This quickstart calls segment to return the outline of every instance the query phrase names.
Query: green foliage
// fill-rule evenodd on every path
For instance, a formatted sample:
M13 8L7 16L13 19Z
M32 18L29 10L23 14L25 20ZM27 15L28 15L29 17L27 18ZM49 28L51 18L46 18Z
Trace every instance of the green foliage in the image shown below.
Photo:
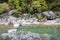
M27 10L27 5L26 0L22 0L21 2L21 6L20 7L22 8L22 12L24 12L26 10L27 12L26 8Z
M9 3L12 7L13 8L19 8L19 0L10 0L8 1Z
M4 12L8 11L8 5L5 3L1 4L0 5L0 14L2 14Z
M9 0L9 4L11 5L12 9L16 9L21 11L22 13L25 9L26 11L27 6L26 8L27 5L25 1L26 0Z
M34 14L35 16L38 20L39 22L42 18L42 15L40 14Z
M11 15L12 15L17 18L19 17L20 14L21 16L22 12L19 11L21 10L16 10L14 11L13 11Z
M12 14L13 16L18 18L20 13L21 15L22 13L23 8L24 10L24 1L22 5L21 7L20 4L21 3L22 3L20 0L9 0L9 4L11 5L12 9L16 9L15 10Z
M57 12L56 15L58 17L60 17L60 12Z
M45 21L47 21L47 17L45 15L44 20Z
M45 0L35 0L33 3L37 9L38 11L47 10L48 8L48 7Z
M28 6L28 10L30 14L31 13L33 12L33 8Z
M14 8L20 9L18 8L20 7L22 11L26 11L24 10L31 12L33 11L32 5L31 7L28 7L28 5L26 1L27 0L9 0L10 6L11 4L13 9ZM41 11L41 9L46 9L44 10L48 9L48 7L45 0L34 0L33 3L34 5L37 9L37 11ZM27 9L29 10L26 10Z
M55 10L55 11L59 10L59 9L58 5L60 5L60 0L55 0L50 4L49 5L49 10ZM56 8L57 6L58 8Z
M32 5L30 6L28 5L26 0L9 0L9 2L13 9L20 10L15 12L14 12L14 16L17 16L18 14L21 14L24 13L26 11L32 14L36 13L36 11L38 12L41 12L42 10L47 10L48 9L48 7L45 0L35 0L32 2ZM41 16L36 15L37 19L41 19ZM34 10L34 7L36 8L37 10ZM33 6L35 6L33 7ZM19 12L21 12L19 13Z

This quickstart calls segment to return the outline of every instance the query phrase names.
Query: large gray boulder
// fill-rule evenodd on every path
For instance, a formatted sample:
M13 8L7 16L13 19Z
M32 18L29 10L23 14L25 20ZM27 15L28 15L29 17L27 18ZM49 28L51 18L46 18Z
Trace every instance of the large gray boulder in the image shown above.
M55 13L52 11L45 11L42 13L43 15L44 16L48 19L55 19L56 17Z

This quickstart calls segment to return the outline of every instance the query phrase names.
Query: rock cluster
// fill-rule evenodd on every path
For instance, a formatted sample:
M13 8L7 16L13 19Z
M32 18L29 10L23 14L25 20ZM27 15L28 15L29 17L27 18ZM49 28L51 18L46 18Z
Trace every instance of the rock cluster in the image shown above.
M12 23L13 25L13 27L19 27L19 25L24 25L35 24L39 24L39 23L36 18L33 17L33 18L26 19L22 18L22 20L20 16L20 18L16 18L12 16L8 16L8 18L4 18L0 19L0 25L9 25L9 23Z
M35 17L34 16L34 15L27 14L27 13L19 16L22 16L18 18L16 18L11 15L14 10L12 10L8 13L10 14L5 14L0 17L0 25L10 25L10 23L13 24L13 27L19 27L20 25L25 26L25 25L38 24L38 25L41 24L42 23L42 25L44 21L43 20L39 22L38 23L38 19ZM55 14L54 12L50 11L44 11L46 12L41 13L49 19L53 19L55 20L50 20L48 21L47 19L46 23L49 24L51 24L52 21L53 24L57 23L55 24L59 23L58 25L60 25L60 18L58 20L54 19L56 15ZM39 14L38 13L38 15L39 15ZM41 22L41 23L40 23L40 22Z
M7 33L4 33L0 36L5 40L57 40L57 38L51 35L47 34L41 34L35 33L24 31L19 31L17 32L13 32L9 33L11 32Z

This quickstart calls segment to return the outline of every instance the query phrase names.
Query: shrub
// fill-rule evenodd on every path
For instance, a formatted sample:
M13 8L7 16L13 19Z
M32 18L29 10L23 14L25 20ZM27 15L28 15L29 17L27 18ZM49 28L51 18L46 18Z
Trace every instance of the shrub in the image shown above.
M35 14L35 16L38 20L39 21L43 18L41 14Z
M55 1L53 2L49 5L49 9L54 11L58 11L56 10L60 9L60 2ZM56 8L57 7L59 8Z
M13 11L11 15L12 15L17 18L20 17L18 16L22 14L23 13L18 10L14 10L16 11Z
M0 14L4 13L4 12L8 11L8 5L5 3L1 4L0 5Z
M31 13L33 12L33 8L28 6L28 12Z
M23 0L20 2L21 4L20 6L22 9L23 14L24 12L28 12L28 7L26 1L27 0Z
M31 13L33 12L31 11L34 11L32 6L34 5L34 7L38 10L36 11L40 12L42 8L43 11L43 9L47 10L48 8L48 7L45 0L36 0L32 1L33 5L29 7L26 0L9 0L9 2L13 9L18 9L20 7L22 12L27 11Z
M11 6L14 10L15 9L19 8L19 0L9 0L8 2Z
M39 12L43 10L47 10L48 8L48 7L45 0L35 0L33 3L35 7L36 7Z
M56 13L57 17L60 17L60 12L57 11Z

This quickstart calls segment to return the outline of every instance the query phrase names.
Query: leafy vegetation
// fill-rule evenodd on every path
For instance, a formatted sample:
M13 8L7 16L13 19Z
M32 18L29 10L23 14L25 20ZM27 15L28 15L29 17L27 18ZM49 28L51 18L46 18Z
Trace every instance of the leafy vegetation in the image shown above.
M1 3L2 5L0 6L2 8L0 9L0 13L2 13L5 12L7 10L8 6L5 4L8 3L8 5L10 5L9 7L11 7L12 10L16 10L16 13L13 14L14 16L18 16L18 14L29 13L31 14L39 13L44 11L52 10L53 11L53 10L56 11L57 9L60 10L60 8L59 8L60 7L60 0L1 0L2 3ZM6 2L6 3L3 2ZM40 18L37 18L40 19ZM59 6L59 7L58 6ZM58 8L57 7L58 7Z
M4 13L4 12L8 11L8 5L5 3L1 4L0 5L0 14Z
M26 0L9 0L9 2L12 7L12 8L16 9L15 8L19 9L20 6L21 10L26 11L24 10L31 12L33 11L33 7L32 6L34 5L37 9L39 11L41 11L41 7L44 9L48 9L48 7L45 0L35 0L31 3L34 4L31 6L29 7Z
M15 8L19 8L19 0L10 0L8 1L10 5L11 5L13 9Z
M42 11L43 9L47 10L48 8L48 7L45 0L36 0L38 1L34 1L33 3L36 7L38 11Z
M52 10L54 10L54 8L59 7L55 10L56 12L58 8L59 10L60 1L58 0L59 1L56 0L50 4L49 8Z
M14 10L11 15L12 15L17 18L18 18L20 14L23 14L18 10Z
M32 0L29 1L29 0L10 0L8 2L11 6L11 8L17 10L13 15L17 17L18 16L18 14L22 14L26 12L30 13L30 14L35 14L36 12L40 12L44 10L48 10L48 7L45 0L34 0L32 1ZM39 16L38 19L40 19ZM18 13L19 11L20 13ZM30 2L31 1L31 3ZM18 11L18 10L20 10ZM28 2L29 2L29 3ZM30 6L29 6L30 5Z
M60 11L60 0L46 0L46 2L48 6L48 10L56 11Z

